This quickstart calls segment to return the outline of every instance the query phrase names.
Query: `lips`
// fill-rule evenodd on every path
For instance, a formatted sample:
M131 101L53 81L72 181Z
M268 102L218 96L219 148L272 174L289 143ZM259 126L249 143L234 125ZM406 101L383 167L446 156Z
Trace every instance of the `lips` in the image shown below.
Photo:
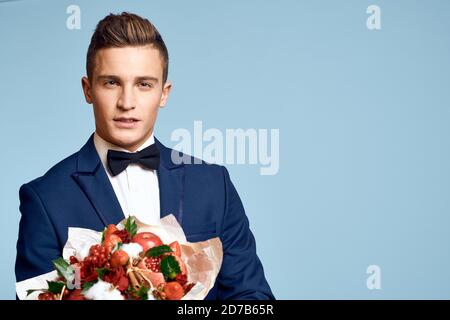
M116 127L123 129L130 129L137 128L140 121L138 119L130 117L118 117L120 118L115 118L114 120Z
M139 120L135 118L131 118L122 117L118 118L115 118L114 121L124 122L127 123L131 123L139 121Z

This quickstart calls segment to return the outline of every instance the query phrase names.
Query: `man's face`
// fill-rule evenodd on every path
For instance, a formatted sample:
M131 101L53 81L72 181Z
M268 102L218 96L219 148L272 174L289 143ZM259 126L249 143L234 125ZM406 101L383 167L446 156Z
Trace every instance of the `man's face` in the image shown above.
M82 85L86 100L89 104L93 103L96 129L98 135L109 142L133 152L151 136L159 108L165 106L171 87L170 83L163 84L163 66L159 51L150 46L142 46L140 47L109 48L99 50L95 57L95 65L90 82L86 77L82 77Z

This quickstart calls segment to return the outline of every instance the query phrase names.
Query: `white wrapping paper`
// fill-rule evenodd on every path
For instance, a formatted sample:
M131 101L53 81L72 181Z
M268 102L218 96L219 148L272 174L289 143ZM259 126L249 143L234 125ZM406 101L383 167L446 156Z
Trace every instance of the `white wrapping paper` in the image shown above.
M218 237L210 239L206 241L193 243L188 242L183 230L174 216L170 214L161 219L159 225L146 225L136 219L135 220L138 227L138 232L150 232L154 233L160 237L163 243L168 244L174 241L178 241L180 245L182 253L182 260L186 264L188 276L188 281L196 284L183 298L183 300L200 300L204 299L214 284L221 267L223 257L222 244ZM92 230L80 228L69 228L68 233L68 239L63 249L63 258L68 261L71 254L81 260L87 255L91 246L101 242L102 233ZM53 271L48 273L16 283L16 292L19 299L24 300L36 300L40 292L35 292L27 296L27 290L32 289L40 289L47 288L47 281L54 281L57 277L57 272ZM119 229L123 229L126 219L117 224Z

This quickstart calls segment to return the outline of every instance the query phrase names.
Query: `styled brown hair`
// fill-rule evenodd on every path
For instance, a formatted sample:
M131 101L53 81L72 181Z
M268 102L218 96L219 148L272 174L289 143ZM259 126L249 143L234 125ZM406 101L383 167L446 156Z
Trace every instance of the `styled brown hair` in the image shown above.
M123 12L120 14L110 14L101 20L97 25L91 39L87 54L86 67L88 78L92 81L92 74L95 67L95 56L98 50L105 48L133 46L141 46L150 45L159 51L161 57L163 62L163 85L166 81L168 76L168 65L169 61L168 52L164 42L160 34L154 25L150 21L135 14Z

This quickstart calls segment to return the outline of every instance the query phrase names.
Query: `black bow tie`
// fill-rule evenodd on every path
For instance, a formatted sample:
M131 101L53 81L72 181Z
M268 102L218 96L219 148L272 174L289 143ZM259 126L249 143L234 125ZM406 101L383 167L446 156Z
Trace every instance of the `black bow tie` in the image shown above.
M158 169L160 160L160 153L155 143L145 148L140 151L133 153L124 152L112 150L108 150L107 157L108 166L113 176L117 175L127 168L130 163L137 163L149 169Z

